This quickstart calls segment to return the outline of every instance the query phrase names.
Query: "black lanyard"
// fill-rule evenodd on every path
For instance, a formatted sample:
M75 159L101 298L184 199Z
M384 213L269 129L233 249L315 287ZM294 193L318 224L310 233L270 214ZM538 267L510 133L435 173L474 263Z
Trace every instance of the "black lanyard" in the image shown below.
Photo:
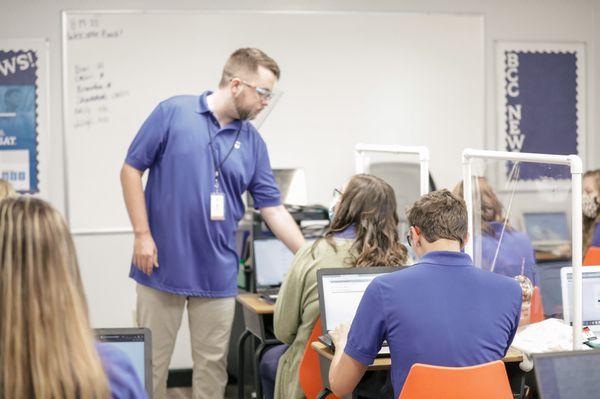
M213 139L211 132L209 120L211 116L207 116L206 122L207 126L207 130L209 138L209 144L211 151L213 162L215 170L214 183L215 192L219 192L219 177L221 174L221 169L226 160L228 159L234 149L239 137L243 125L237 130L236 135L231 147L224 158L219 164L217 161L217 156L214 148Z

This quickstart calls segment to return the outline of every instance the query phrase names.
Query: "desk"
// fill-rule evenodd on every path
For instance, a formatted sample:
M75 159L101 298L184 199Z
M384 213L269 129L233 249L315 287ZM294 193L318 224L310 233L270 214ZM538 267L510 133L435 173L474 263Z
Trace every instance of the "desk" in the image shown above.
M334 353L325 345L318 341L311 342L311 347L318 353L321 376L323 383L323 385L328 391L329 387L329 380L328 376L329 372L330 364L333 358ZM389 370L391 367L391 357L383 357L375 359L373 364L367 367L367 371L372 371ZM521 362L523 358L521 352L516 349L510 347L506 355L502 360L506 363ZM323 397L319 395L318 397Z
M273 326L273 316L275 305L260 299L259 294L251 293L237 295L236 299L242 306L245 328L238 341L238 399L244 399L244 346L247 339L252 335L259 341L259 345L255 348L254 363L254 381L256 397L262 399L262 393L259 372L259 363L262 353L268 345L280 344L280 342L276 340L272 333L268 331L267 326Z

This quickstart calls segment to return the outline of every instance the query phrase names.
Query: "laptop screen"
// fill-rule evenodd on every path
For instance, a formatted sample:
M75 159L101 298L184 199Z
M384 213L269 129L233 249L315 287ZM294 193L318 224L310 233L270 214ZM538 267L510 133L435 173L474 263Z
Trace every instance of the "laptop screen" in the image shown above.
M550 244L563 242L567 242L571 239L566 212L525 212L523 215L524 226L527 234L533 243L538 244Z
M582 321L584 326L599 326L593 329L600 327L600 266L587 266L582 269ZM561 283L563 290L562 294L563 300L563 307L564 319L569 322L572 322L573 306L572 302L573 292L573 276L572 267L561 269Z
M600 379L597 374L596 370L600 361L600 351L591 351L563 352L533 355L534 361L534 368L541 399L557 399L588 398L597 397L600 390Z
M343 273L347 270L341 269L336 269L340 272L337 274L326 274L322 275L320 283L322 286L322 297L320 297L322 304L321 320L324 332L334 330L340 324L344 323L351 324L364 292L371 281L381 273ZM385 268L388 272L393 269Z
M151 375L151 361L149 335L149 330L142 328L117 328L113 329L95 329L97 341L114 346L126 354L132 364L139 379L145 387L147 392L151 392L152 386L149 375Z

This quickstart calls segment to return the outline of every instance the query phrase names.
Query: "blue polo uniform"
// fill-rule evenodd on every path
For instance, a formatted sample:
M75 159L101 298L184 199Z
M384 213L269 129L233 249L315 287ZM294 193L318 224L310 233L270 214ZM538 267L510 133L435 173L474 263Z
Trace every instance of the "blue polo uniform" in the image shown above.
M595 224L594 232L591 243L591 246L596 247L600 247L600 222Z
M178 295L212 297L231 297L237 294L238 255L236 251L235 234L238 223L245 211L241 196L247 189L252 195L256 209L281 204L280 194L273 175L265 143L257 131L249 122L236 120L221 129L216 118L207 106L206 97L211 92L206 92L199 96L176 96L161 102L143 124L128 151L125 162L139 171L150 170L145 191L145 198L151 232L157 246L159 267L154 269L150 277L131 264L130 276L140 284ZM225 221L210 220L210 197L214 190L215 166L222 163L219 188L225 197ZM216 164L209 144L211 137L216 158Z
M470 257L462 252L429 252L412 267L375 278L367 288L361 301L351 327L345 350L346 354L365 365L371 364L381 347L383 341L387 340L391 355L391 372L395 398L400 392L411 367L415 362L443 366L469 366L503 359L514 337L519 321L521 306L521 288L515 280L474 267Z
M511 277L521 274L521 268L524 264L524 273L531 281L535 286L539 285L537 269L535 258L535 252L531 241L527 235L514 229L506 228L502 240L493 272ZM503 224L499 222L491 222L489 224L493 231L494 235L482 234L481 239L481 250L482 254L481 267L490 271L498 245Z

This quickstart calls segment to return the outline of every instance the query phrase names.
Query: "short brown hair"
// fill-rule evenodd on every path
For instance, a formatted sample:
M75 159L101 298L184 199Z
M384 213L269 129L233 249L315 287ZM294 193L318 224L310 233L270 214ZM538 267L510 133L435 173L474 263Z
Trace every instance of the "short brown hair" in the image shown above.
M425 238L429 242L433 242L439 239L447 239L457 241L463 246L468 230L467 212L465 202L460 198L445 189L425 194L412 205L406 212L407 218L410 225L419 228Z
M225 65L222 72L222 76L219 85L220 89L224 87L235 77L241 73L248 73L253 74L257 73L259 65L271 71L279 81L280 77L280 70L278 65L275 60L274 60L261 50L256 48L240 48L232 53Z

